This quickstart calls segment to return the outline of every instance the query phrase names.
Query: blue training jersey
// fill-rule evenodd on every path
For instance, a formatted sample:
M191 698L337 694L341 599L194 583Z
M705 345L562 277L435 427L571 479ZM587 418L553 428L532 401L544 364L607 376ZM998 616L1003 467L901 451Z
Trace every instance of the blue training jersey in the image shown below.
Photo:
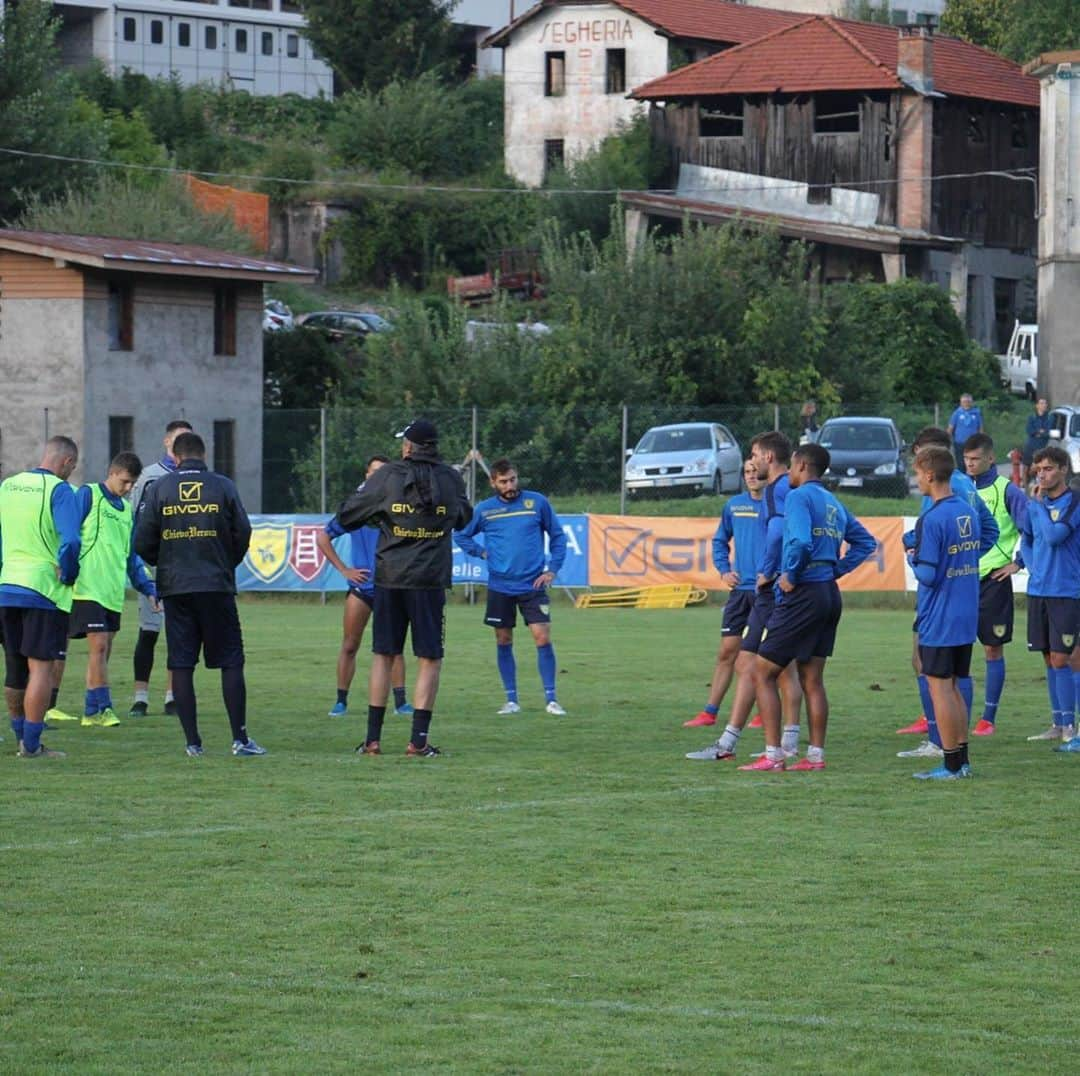
M1021 528L1021 552L1019 560L1029 571L1027 594L1042 597L1080 598L1080 495L1068 489L1057 498L1029 498L1026 518Z
M980 431L982 424L982 418L980 409L974 406L968 409L958 407L951 416L949 423L953 430L952 436L955 444L962 446L967 439Z
M488 560L488 589L510 595L526 594L533 590L533 582L546 571L557 574L565 561L567 542L561 523L549 502L542 494L531 490L520 490L512 500L494 496L477 504L470 524L454 534L458 546L468 555ZM483 534L483 545L474 539Z
M970 477L958 470L954 470L950 478L950 486L954 494L973 509L978 527L978 538L980 542L980 554L984 555L995 547L999 536L999 530L996 520L977 491L975 484ZM916 529L904 533L903 544L906 549L913 549L916 539ZM934 504L933 498L924 494L920 509L920 517L926 513Z
M763 543L757 572L771 580L780 575L783 543L783 521L786 500L790 489L789 477L786 473L764 488L764 509L761 515L762 539Z
M876 549L877 541L818 480L805 483L790 491L786 499L783 532L782 571L792 583L830 581L849 573L871 556ZM845 542L849 548L842 558L839 551Z
M326 533L332 540L347 533L350 540L350 551L349 562L351 567L368 570L370 574L366 582L357 586L356 589L367 591L374 591L375 556L380 534L379 528L373 527L364 527L348 532L342 527L338 519L335 515L324 528Z
M725 505L712 544L713 563L719 573L724 574L733 570L738 573L740 580L734 590L755 591L755 579L763 545L763 533L760 519L763 508L763 499L755 499L747 491L729 499ZM734 567L731 560L731 545L734 541Z
M975 641L978 621L980 540L977 533L978 521L969 503L954 494L936 502L919 519L916 526L916 543L911 562L919 580L917 595L916 628L921 645L943 647L967 645Z

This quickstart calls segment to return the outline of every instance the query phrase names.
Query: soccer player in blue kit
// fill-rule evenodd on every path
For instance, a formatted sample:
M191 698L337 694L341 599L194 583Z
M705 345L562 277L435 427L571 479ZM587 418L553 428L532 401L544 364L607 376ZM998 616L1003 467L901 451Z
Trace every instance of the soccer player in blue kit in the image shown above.
M497 713L504 715L519 713L515 659L513 652L513 630L518 609L536 644L538 668L546 700L546 713L562 716L567 713L556 698L556 659L550 636L550 608L546 589L553 581L564 563L567 547L566 535L548 499L535 491L519 488L517 470L509 460L501 459L492 464L490 480L496 495L477 504L470 524L455 533L455 541L467 555L488 561L488 595L484 622L495 629L498 668L506 694L506 701ZM483 545L475 540L483 533Z
M758 705L766 726L766 754L740 770L774 772L787 768L779 734L781 718L777 681L787 666L795 662L804 696L809 723L809 745L806 757L789 768L796 772L824 770L824 750L829 708L823 677L825 662L832 654L843 604L836 580L856 568L876 551L877 541L819 481L830 465L830 455L824 447L813 443L798 447L793 453L784 513L781 573L776 583L779 593L757 652ZM842 557L839 552L845 543L848 548Z
M929 510L920 515L909 560L918 582L916 627L922 673L926 677L942 744L944 763L935 769L912 775L922 780L950 780L972 776L968 756L968 706L959 684L970 675L971 654L978 628L980 542L977 517L971 504L953 491L951 480L955 460L947 447L934 445L920 450L914 463L920 491L934 501Z
M327 716L342 716L348 713L348 695L355 672L357 654L375 603L374 564L380 530L374 527L364 527L347 533L335 515L317 537L317 545L329 562L347 581L348 587L343 618L343 636L337 663L337 698ZM396 654L393 659L391 670L391 682L395 703L395 715L412 716L413 708L407 701L405 683L405 664L403 654ZM350 532L350 565L345 564L334 549L333 539ZM384 455L374 455L368 460L365 472L365 481L390 459Z
M1030 739L1062 740L1057 749L1069 753L1080 752L1080 738L1076 734L1076 703L1080 695L1080 648L1076 647L1080 624L1080 494L1068 488L1069 455L1057 445L1035 452L1032 467L1037 483L1035 495L1029 499L1027 519L1021 530L1020 558L1029 571L1028 593L1028 649L1043 653L1053 716L1051 729Z
M683 727L706 727L715 724L719 708L731 682L741 650L741 639L753 606L756 589L756 570L760 555L763 536L760 520L765 482L752 461L747 459L743 466L743 479L747 491L730 498L725 504L712 543L713 563L730 592L724 608L721 632L721 644L717 656L707 704L695 717L683 722ZM734 565L730 550L734 541Z
M911 725L897 730L899 734L916 733L925 735L926 739L915 748L897 753L900 758L942 758L943 752L928 683L922 672L919 655L919 640L916 627L913 638L912 661L924 715ZM954 470L950 478L950 489L973 509L977 526L977 537L980 541L980 555L985 555L992 550L999 537L999 527L993 515L978 493L972 480L962 471ZM925 447L938 446L951 450L950 434L937 427L926 427L917 434L911 450L916 454ZM973 696L973 685L970 675L960 679L959 686L970 715ZM904 548L909 551L914 547L916 533L914 529L903 534ZM920 511L920 516L932 507L933 499L924 495Z

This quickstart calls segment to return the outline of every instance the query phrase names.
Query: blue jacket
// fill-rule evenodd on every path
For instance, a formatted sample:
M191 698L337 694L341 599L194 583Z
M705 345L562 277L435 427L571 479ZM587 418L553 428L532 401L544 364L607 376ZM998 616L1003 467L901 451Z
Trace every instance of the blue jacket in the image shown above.
M954 494L934 503L918 520L916 546L912 554L912 568L918 580L916 626L920 645L941 647L968 645L976 640L979 599L979 541L975 533L978 523L970 504Z
M763 536L760 517L764 506L762 499L755 499L748 493L744 492L729 499L725 505L712 544L713 563L719 573L723 574L732 571L730 548L733 540L735 556L734 569L741 579L734 589L753 592L756 588L755 578L762 550Z
M374 592L375 557L380 533L378 529L373 527L362 527L350 532L345 530L336 515L325 526L325 532L332 540L345 534L350 536L350 567L367 570L371 573L364 584L355 585L355 589L370 592Z
M510 501L494 495L476 505L472 519L465 528L455 532L456 543L467 555L488 560L489 590L511 595L526 594L533 590L533 582L546 571L557 574L565 561L567 542L561 523L547 499L537 492L523 489ZM482 544L474 539L482 534L484 540ZM545 549L545 534L549 551Z
M783 543L783 520L785 509L785 504L790 488L789 477L786 473L765 487L763 498L764 508L761 516L762 524L763 543L757 572L772 580L780 575Z
M855 569L876 551L877 541L818 480L803 483L788 493L785 506L782 571L791 583L829 581L839 578ZM849 548L842 558L840 549L845 542Z
M968 476L956 469L951 475L950 484L954 495L967 502L975 511L979 530L980 556L984 555L992 549L997 542L999 535L999 529L993 515L978 494L975 485ZM902 540L905 549L910 550L916 545L916 530L911 530L904 533ZM935 502L928 494L923 496L920 509L920 517L926 514Z
M1028 593L1033 596L1072 598L1080 597L1080 495L1068 489L1058 497L1028 500L1027 517L1021 531L1020 553L1016 561L1029 569Z

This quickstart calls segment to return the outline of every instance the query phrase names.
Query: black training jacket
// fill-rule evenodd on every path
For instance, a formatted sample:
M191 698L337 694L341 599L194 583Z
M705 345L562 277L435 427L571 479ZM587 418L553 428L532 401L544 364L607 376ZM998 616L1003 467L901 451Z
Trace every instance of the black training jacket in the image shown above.
M176 471L158 478L147 490L139 507L135 525L135 550L148 564L155 565L157 593L161 597L210 592L236 593L235 570L246 554L251 536L251 526L235 485L229 478L209 470L203 461L189 459L181 462Z
M373 473L358 490L344 501L338 513L338 519L344 530L351 531L363 526L376 526L381 531L376 553L375 582L378 586L400 589L431 589L450 587L452 580L452 531L468 524L472 514L461 475L454 468L439 461L436 452L415 448L412 456L385 464Z

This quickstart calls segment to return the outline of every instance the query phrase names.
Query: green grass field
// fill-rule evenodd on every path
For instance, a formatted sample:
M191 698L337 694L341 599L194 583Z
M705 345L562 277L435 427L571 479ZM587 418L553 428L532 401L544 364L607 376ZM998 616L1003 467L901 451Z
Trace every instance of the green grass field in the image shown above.
M913 782L894 729L918 713L908 664L911 612L850 610L829 675L833 706L827 772L757 776L681 757L712 737L679 727L703 702L720 624L716 606L673 612L554 610L564 719L544 716L530 645L518 639L523 715L503 719L491 637L477 608L450 608L446 667L432 738L446 753L439 760L405 760L408 719L388 717L382 758L353 756L362 736L365 654L348 719L329 719L341 606L258 599L241 604L249 648L250 731L272 754L234 760L214 673L199 673L205 759L186 759L176 721L159 716L111 730L71 728L46 736L66 761L17 762L6 728L2 769L3 974L0 978L0 1071L79 1072L974 1072L1074 1070L1080 1041L1075 988L1080 945L1072 925L1078 760L1023 740L1046 723L1039 661L1014 642L998 736L973 743L974 781L942 786ZM116 701L127 711L135 607L130 607L114 660ZM77 708L85 649L75 643L62 702ZM747 732L741 754L759 749L760 733Z

